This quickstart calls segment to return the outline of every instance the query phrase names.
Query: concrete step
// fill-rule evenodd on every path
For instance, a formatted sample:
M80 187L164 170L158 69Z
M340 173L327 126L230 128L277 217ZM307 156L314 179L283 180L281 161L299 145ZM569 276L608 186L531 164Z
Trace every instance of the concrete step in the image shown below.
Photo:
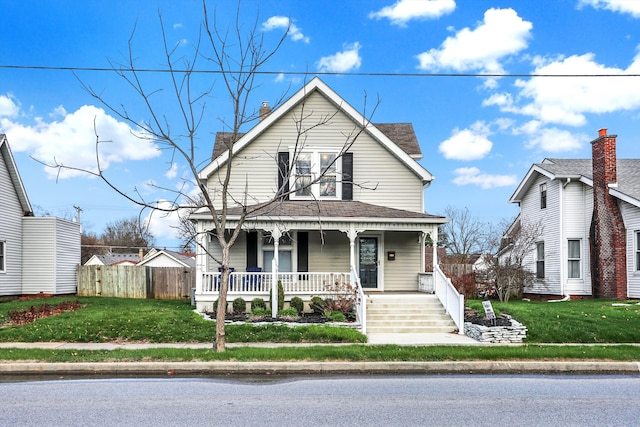
M454 326L432 326L410 327L393 326L377 327L367 327L367 334L405 333L410 334L437 333L450 333L455 331L458 329Z

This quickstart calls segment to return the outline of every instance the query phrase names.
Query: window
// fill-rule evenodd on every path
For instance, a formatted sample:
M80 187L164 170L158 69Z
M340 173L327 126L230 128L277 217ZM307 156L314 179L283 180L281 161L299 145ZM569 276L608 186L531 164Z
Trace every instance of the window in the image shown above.
M293 271L292 259L293 241L290 235L286 234L280 237L278 250L279 266L278 270L282 272L289 272ZM268 272L272 272L272 261L275 255L275 251L273 239L270 233L264 233L262 240L263 264L263 271Z
M544 210L547 206L547 187L546 183L542 183L544 184L540 184L540 208Z
M5 272L6 266L5 256L6 250L6 242L4 241L0 241L0 272Z
M294 193L294 198L324 198L335 199L341 197L341 183L338 177L341 172L341 162L337 152L321 151L298 153L295 157L292 174Z
M545 276L544 262L544 242L538 242L536 245L536 277L542 280Z
M635 234L635 267L636 271L640 271L640 231L636 231Z
M581 278L581 241L578 239L568 239L568 278Z

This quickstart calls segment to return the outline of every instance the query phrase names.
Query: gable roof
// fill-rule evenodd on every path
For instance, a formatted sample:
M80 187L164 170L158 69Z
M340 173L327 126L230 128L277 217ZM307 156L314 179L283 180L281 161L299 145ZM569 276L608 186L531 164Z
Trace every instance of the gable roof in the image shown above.
M5 134L0 134L0 158L4 160L11 180L15 189L23 211L26 214L32 214L32 209L28 197L16 165L15 161L8 143L8 140Z
M238 134L239 138L235 144L234 151L239 152L278 120L303 101L312 93L318 92L335 105L339 110L356 123L368 123L364 131L384 146L395 156L399 159L425 183L432 181L435 177L414 159L421 156L413 128L410 124L384 124L379 127L371 123L355 109L351 106L319 78L315 76L313 79L281 105L269 114L247 133ZM219 138L216 134L216 143L221 142L222 149L214 147L213 154L215 158L199 172L199 179L206 179L229 160L229 153L226 146L230 133L222 133ZM389 135L383 132L383 127ZM396 142L389 136L395 137Z
M135 253L114 253L110 254L106 254L94 255L84 264L90 263L91 259L96 259L100 261L104 265L116 265L122 263L130 263L137 264L140 260L139 254Z
M192 254L192 256L187 255L177 252L164 249L162 250L156 251L149 256L147 256L137 265L142 266L148 263L152 260L163 256L168 257L178 263L183 265L184 267L195 268L195 254Z
M589 186L593 186L592 159L565 159L545 158L543 162L532 165L525 177L509 200L512 203L519 203L533 183L538 175L543 175L551 179L571 179L580 181ZM609 191L613 196L640 207L640 159L617 159L617 187L610 187Z

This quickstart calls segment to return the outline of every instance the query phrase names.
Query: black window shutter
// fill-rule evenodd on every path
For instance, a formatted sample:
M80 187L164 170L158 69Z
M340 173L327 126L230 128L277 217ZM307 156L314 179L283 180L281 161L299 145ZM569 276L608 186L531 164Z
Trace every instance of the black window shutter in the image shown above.
M289 200L289 152L278 152L278 169L279 173L278 180L278 193L282 195L284 200Z
M297 250L298 272L308 272L308 252L309 232L297 232L297 241L298 245Z
M342 200L353 200L353 153L347 153L342 154Z
M247 232L246 239L246 257L247 267L258 267L258 231L251 231Z

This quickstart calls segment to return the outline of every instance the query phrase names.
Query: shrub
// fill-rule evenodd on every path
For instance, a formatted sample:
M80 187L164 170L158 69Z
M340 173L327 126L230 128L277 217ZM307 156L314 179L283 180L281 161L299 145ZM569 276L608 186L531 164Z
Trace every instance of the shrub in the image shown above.
M292 298L290 302L290 306L295 309L298 315L302 315L302 314L304 310L304 304L303 300L299 297L298 298L297 296Z
M315 296L311 298L310 307L310 308L314 314L324 314L325 308L325 302L322 298Z
M265 310L267 309L265 301L261 298L254 298L251 302L251 312L253 313L256 308L259 308Z
M354 311L356 302L359 298L358 295L357 288L346 282L334 281L336 282L331 285L325 287L330 296L325 300L325 310L330 311L338 311L344 314L350 313Z
M278 310L282 310L284 307L284 292L281 280L278 280ZM269 301L269 307L271 307L271 301L272 295L270 292Z
M288 307L290 308L283 309L278 311L278 315L284 317L298 317L298 313L296 309L292 307Z
M328 311L324 313L326 317L330 318L332 321L337 322L343 322L347 321L345 316L342 312L338 311Z
M267 316L271 315L271 311L266 309L266 307L256 307L252 309L251 314L255 316Z
M235 299L234 299L232 304L233 310L236 313L245 313L246 309L246 303L244 299L239 297Z
M463 295L467 299L471 299L475 298L477 293L476 284L476 273L468 273L461 275L455 276L455 275L450 278L453 286L457 289L459 293Z

